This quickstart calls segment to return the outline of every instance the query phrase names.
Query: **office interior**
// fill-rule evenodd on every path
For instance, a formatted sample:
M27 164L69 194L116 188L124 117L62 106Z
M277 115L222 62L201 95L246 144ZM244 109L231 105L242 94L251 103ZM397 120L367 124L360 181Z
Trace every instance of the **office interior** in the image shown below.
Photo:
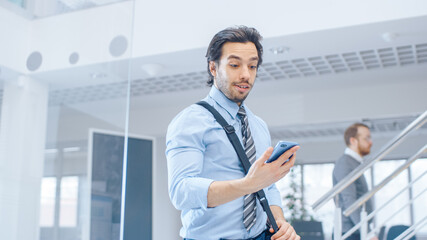
M305 218L321 222L325 239L332 239L334 204L332 199L316 212L312 208L313 203L332 188L332 164L344 152L343 130L353 122L363 122L371 127L373 141L372 156L427 110L427 2L419 0L340 1L336 0L314 1L222 1L208 2L192 0L185 1L55 0L0 0L0 239L66 240L71 239L179 239L180 213L168 200L165 137L168 124L176 114L208 93L205 52L212 35L225 28L236 25L245 25L257 28L264 37L264 64L259 68L255 86L247 100L249 107L269 125L273 145L279 140L297 141L301 145L294 170L276 184L282 192L285 215L288 219L296 216L288 209L289 197L306 212ZM426 209L427 159L425 153L374 196L376 206L392 198L391 204L375 216L378 223L388 218L390 210L408 205L383 225L387 227L400 224L411 226L420 222L416 235L417 239L427 239ZM397 147L365 173L371 187L375 186L427 143L427 124L423 124ZM419 176L419 181L401 195L394 197L394 193Z

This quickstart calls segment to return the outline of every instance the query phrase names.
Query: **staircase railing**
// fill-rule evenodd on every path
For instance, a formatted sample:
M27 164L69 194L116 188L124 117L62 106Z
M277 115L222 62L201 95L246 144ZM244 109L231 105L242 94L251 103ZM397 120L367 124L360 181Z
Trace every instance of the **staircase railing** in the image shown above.
M423 226L427 224L427 216L424 217L424 218L410 227L402 233L397 237L393 240L400 240L409 239L413 236L414 236L418 229L422 228Z
M351 206L346 209L343 213L346 216L348 216L357 209L363 204L367 201L377 192L381 189L393 179L397 176L403 171L407 169L413 162L420 158L423 154L427 152L427 144L422 148L415 154L406 161L403 165L398 168L380 183L373 188L373 189L366 193L352 204Z
M396 147L403 142L409 134L419 128L427 122L427 111L425 111L396 136L386 144L383 147L375 156L365 162L355 169L346 177L338 183L329 191L317 200L312 206L313 210L316 211L333 198L337 198L338 194L359 178L364 172L370 168L377 162L381 160ZM408 160L409 164L405 164L400 168L395 171L381 183L372 190L364 195L343 212L347 216L349 215L360 206L364 206L364 203L368 200L386 184L390 181L417 159L426 151L427 144L412 157ZM366 212L363 210L361 214L361 222L353 227L355 228L353 232L360 228L361 228L361 239L366 239L367 235L367 220L373 217L376 211L369 215L371 217L366 216ZM341 209L336 207L335 220L335 226L334 239L339 240L350 235L349 231L343 236L341 236Z
M368 169L376 162L379 161L401 143L408 135L408 134L422 126L427 120L427 111L422 114L410 124L400 133L390 141L381 149L377 155L371 159L366 161L366 162L355 169L346 177L335 186L329 191L317 200L312 206L313 210L317 211L321 207L355 181Z
M427 174L426 170L424 173L419 176L410 183L404 188L400 191L395 194L386 202L380 207L367 216L367 220L369 221L376 213L384 208L398 196L406 190L410 188L417 182L425 175ZM413 203L418 197L422 196L423 193L427 191L427 186L426 188L414 197L409 201L403 205L402 205L400 209L398 209L383 222L383 224L386 223L399 213L406 207ZM376 232L380 229L381 225L377 225L374 229L373 228L370 234L374 232ZM350 231L353 230L352 228Z
M357 224L343 235L342 240L346 238L356 231L364 224L368 221L372 219L376 214L378 212L384 208L390 203L398 196L404 192L406 190L410 188L417 182L425 175L427 174L427 170L425 172L411 182L401 190L395 194L386 202L382 205L377 208L363 219ZM427 190L427 186L426 188L399 208L390 216L385 220L382 224L386 223L408 206L413 203L416 199L423 195ZM372 230L372 231L365 235L367 235L367 236L375 234L373 233L379 229L381 225L379 225L373 229ZM348 215L344 212L345 216L349 216L352 212L348 212ZM427 147L422 147L425 148Z

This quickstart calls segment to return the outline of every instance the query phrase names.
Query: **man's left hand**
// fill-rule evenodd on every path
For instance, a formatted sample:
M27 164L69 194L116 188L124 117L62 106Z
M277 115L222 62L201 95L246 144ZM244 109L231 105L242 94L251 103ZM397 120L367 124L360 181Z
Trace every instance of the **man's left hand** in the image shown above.
M298 235L297 234L294 229L288 222L283 219L279 220L276 220L279 230L271 237L271 240L300 240L300 236ZM270 232L274 232L273 228L270 228Z

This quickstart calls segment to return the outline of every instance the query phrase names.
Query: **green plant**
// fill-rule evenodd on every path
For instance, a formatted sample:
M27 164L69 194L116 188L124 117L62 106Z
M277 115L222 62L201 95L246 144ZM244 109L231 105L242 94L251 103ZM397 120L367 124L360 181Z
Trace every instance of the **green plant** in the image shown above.
M289 189L287 194L283 197L283 201L285 206L284 212L287 220L291 223L296 220L301 221L310 221L314 220L313 216L308 210L310 207L306 204L304 200L304 196L302 192L303 190L301 185L301 181L297 179L298 176L297 171L300 169L293 167L287 177L289 177L290 181Z

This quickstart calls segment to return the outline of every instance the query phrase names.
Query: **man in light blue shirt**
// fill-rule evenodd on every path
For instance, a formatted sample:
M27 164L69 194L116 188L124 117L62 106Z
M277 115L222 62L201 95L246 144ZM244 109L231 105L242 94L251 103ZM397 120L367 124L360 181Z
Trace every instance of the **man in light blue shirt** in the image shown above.
M178 114L169 125L166 140L166 153L168 164L169 195L174 206L181 211L182 226L180 235L186 239L269 239L268 232L273 230L266 226L267 218L258 200L256 200L254 224L247 228L243 224L244 196L264 189L279 230L270 239L287 239L296 240L301 239L286 221L282 212L280 194L274 184L288 173L295 160L295 153L299 147L295 147L285 153L277 160L271 163L265 163L272 152L270 136L267 126L263 120L253 114L244 102L254 84L258 67L262 62L262 47L260 43L261 37L255 29L241 26L223 30L216 34L208 47L207 56L209 78L208 85L212 86L210 93L204 100L216 109L230 125L234 127L239 138L242 142L241 120L238 114L239 108L243 108L246 112L249 127L256 151L256 159L246 176L238 157L224 130L211 114L201 106L195 104L188 107ZM288 163L283 164L292 154L294 154Z

